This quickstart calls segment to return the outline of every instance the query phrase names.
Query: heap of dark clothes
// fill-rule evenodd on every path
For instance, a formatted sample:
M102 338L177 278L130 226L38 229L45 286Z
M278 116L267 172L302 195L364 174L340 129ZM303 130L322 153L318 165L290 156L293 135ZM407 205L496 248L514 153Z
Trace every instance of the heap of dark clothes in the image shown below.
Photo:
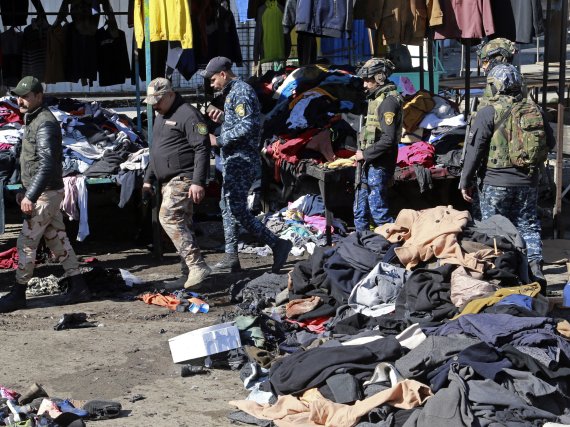
M215 355L215 366L239 369L246 389L250 392L248 399L230 402L237 410L229 415L229 419L255 425L408 426L529 426L570 422L570 322L551 316L539 284L533 281L526 259L524 242L509 220L498 215L482 222L472 222L468 215L446 206L431 210L406 213L374 232L354 232L330 248L317 248L311 258L297 263L288 275L265 274L252 281L239 281L230 290L238 311L222 320L235 320L241 336L243 348ZM429 222L440 215L459 223L434 227ZM401 225L406 216L416 218L407 228Z

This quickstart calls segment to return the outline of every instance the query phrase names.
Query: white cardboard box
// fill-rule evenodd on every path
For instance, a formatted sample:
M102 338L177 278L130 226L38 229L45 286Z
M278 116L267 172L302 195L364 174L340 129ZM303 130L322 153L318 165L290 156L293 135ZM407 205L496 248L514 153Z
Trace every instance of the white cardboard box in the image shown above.
M238 328L232 322L228 322L195 330L169 339L169 345L174 364L230 350L241 347L241 342Z

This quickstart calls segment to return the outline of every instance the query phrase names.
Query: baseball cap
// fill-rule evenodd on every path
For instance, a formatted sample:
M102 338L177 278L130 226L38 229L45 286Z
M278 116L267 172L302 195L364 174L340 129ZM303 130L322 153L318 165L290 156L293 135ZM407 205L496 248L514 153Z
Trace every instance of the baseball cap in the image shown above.
M148 104L153 105L159 102L162 97L166 94L172 91L172 87L171 82L167 79L162 77L158 77L151 81L148 86L147 91L147 95L143 102Z
M33 91L35 93L43 92L43 87L40 81L36 78L32 76L24 76L19 82L15 88L11 90L11 94L15 96L24 96Z
M207 65L204 71L199 73L205 78L210 79L213 75L222 71L226 71L230 70L233 64L231 60L226 57L219 56L211 59Z

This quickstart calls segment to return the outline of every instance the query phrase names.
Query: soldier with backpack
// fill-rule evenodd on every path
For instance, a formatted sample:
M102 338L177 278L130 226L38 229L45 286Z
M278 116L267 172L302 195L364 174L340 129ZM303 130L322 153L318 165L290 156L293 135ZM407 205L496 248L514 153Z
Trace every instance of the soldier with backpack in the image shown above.
M522 92L523 83L521 74L513 65L502 63L495 66L488 74L486 91L489 97L487 105L478 111L467 138L464 164L460 182L460 186L463 197L469 203L473 202L475 175L477 172L482 182L480 203L483 221L496 213L507 217L516 227L525 241L527 248L527 256L534 279L540 282L544 290L546 283L541 271L542 261L541 227L537 211L539 165L545 161L549 150L555 146L553 132L539 107L533 102L523 97Z

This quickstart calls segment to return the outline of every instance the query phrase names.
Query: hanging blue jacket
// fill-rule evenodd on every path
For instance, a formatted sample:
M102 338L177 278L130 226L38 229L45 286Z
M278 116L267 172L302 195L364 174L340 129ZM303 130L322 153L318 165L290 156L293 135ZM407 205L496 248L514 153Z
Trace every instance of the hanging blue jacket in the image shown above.
M304 32L327 37L341 38L352 30L353 16L353 0L297 0L296 19L295 23L297 32Z

